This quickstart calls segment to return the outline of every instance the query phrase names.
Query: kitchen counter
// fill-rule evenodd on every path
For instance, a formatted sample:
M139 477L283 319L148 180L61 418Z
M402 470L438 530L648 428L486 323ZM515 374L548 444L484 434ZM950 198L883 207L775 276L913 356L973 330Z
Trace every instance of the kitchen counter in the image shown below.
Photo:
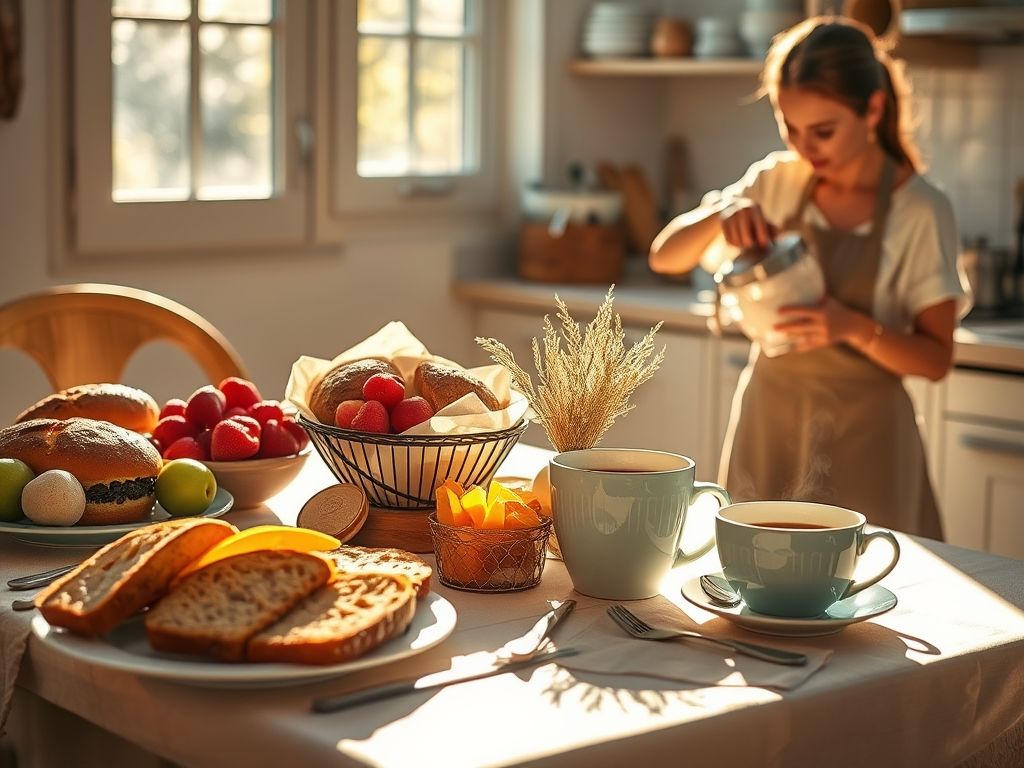
M664 321L664 329L700 333L708 332L708 320L713 312L713 292L709 288L672 282L651 273L641 261L628 265L623 281L615 286L615 307L625 324L650 326ZM558 294L573 314L584 316L595 311L607 289L602 286L536 283L524 281L514 276L496 276L491 278L455 279L453 287L454 294L465 301L491 308L502 308L537 312L540 336L540 316L555 313L554 294ZM970 317L955 333L954 363L958 366L1024 374L1024 319L971 321Z

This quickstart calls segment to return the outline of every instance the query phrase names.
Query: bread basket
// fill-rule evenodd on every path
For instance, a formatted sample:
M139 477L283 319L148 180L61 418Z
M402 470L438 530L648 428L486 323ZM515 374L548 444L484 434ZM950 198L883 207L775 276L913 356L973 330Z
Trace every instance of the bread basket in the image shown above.
M445 479L452 479L467 488L473 485L486 486L530 423L524 418L508 428L499 431L438 435L398 435L361 432L323 424L300 413L297 420L308 433L314 446L339 480L361 486L373 506L415 510L434 509L434 491Z

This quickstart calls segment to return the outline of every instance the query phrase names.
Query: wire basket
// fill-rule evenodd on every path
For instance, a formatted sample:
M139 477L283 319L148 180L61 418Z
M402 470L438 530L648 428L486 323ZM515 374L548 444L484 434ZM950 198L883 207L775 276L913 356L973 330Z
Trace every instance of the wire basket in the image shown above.
M541 516L541 525L529 528L505 529L484 529L444 524L437 520L436 514L430 514L428 519L440 581L444 585L462 590L485 592L499 592L520 591L534 587L539 583L545 564L545 550L552 526L552 519Z
M526 419L501 431L451 435L395 435L368 433L326 425L300 414L297 420L307 432L318 452L340 481L356 484L364 490L371 504L378 507L422 510L435 508L434 490L447 479L453 479L464 487L487 484L528 426Z

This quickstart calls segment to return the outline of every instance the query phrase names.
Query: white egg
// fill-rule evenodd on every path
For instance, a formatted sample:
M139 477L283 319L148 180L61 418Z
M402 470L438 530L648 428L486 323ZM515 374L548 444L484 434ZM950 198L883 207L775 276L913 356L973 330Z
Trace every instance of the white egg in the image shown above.
M23 513L33 522L41 525L70 526L78 522L84 514L86 499L84 490L80 482L69 472L62 470L50 470L42 473L26 485L22 491L21 504Z

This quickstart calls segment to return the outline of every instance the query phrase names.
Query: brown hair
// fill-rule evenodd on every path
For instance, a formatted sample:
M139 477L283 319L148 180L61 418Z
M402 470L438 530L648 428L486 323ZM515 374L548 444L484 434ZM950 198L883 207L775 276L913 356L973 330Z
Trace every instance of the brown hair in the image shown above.
M918 172L922 166L919 153L913 141L910 123L905 111L909 105L910 91L903 73L902 63L891 58L867 26L846 17L816 17L805 20L777 37L767 55L761 78L761 95L767 94L775 104L780 87L795 87L812 91L843 104L862 116L866 113L870 96L879 89L885 93L883 113L877 129L877 140L886 153Z

